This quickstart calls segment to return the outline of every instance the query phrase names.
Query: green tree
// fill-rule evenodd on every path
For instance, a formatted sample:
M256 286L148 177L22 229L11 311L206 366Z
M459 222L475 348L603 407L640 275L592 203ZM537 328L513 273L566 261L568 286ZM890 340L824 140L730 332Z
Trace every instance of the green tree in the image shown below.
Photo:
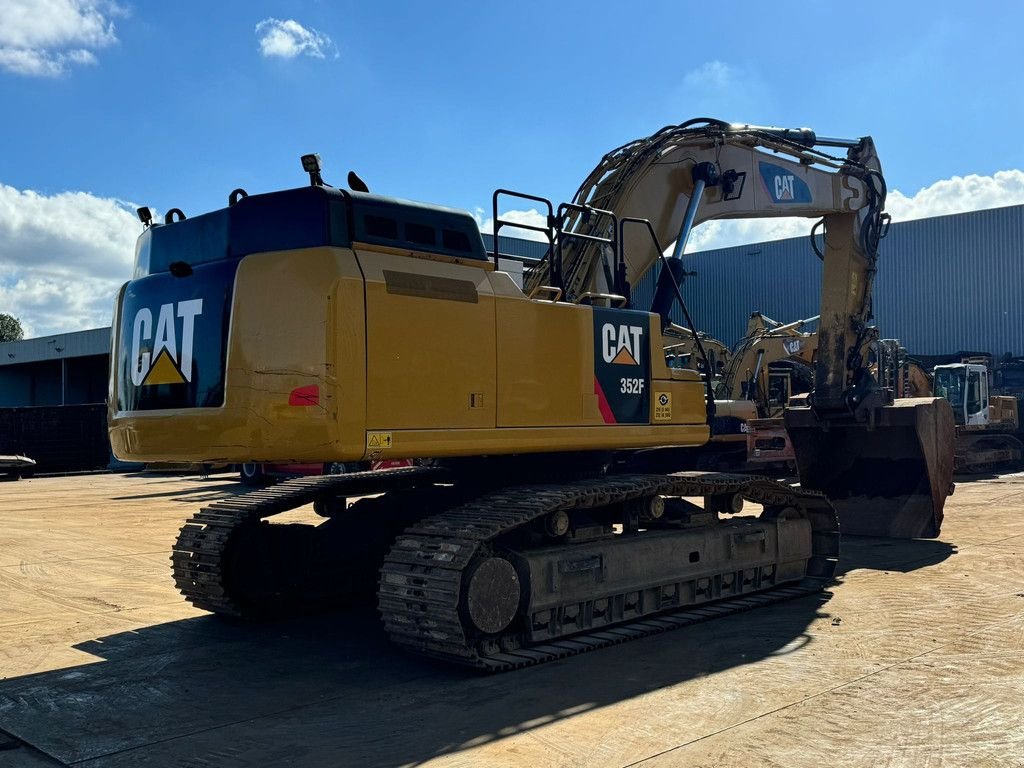
M24 333L19 319L5 313L0 313L0 342L16 341L24 339Z

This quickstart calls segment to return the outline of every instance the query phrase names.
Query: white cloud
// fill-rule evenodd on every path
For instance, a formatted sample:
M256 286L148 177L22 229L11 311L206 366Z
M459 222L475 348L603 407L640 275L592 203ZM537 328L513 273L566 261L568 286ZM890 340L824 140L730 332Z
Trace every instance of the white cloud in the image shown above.
M1024 204L1024 170L1005 170L990 176L971 175L940 180L909 196L897 190L890 190L885 208L896 222L1013 205ZM730 221L712 221L704 223L693 231L686 250L692 252L808 235L814 220L803 218L767 218Z
M499 217L504 221L510 221L533 226L547 227L547 217L534 209L528 210L514 210L502 212ZM528 240L545 241L548 239L541 233L531 230L514 227L503 224L499 232L500 237L515 237ZM484 217L484 210L478 207L473 212L482 233L493 235L494 225L493 217Z
M124 13L120 7L106 0L1 0L0 5L0 68L18 74L32 76L55 77L66 73L70 66L96 64L96 57L93 51L117 43L114 25L110 17Z
M0 184L0 311L20 317L27 337L109 325L115 292L119 285L130 277L135 241L142 228L130 205L114 199L102 198L83 192L65 192L49 196Z
M895 190L888 194L886 207L895 222L950 214L968 210L977 210L1024 203L1024 171L1018 170L997 171L993 176L968 175L963 177L958 176L938 181L920 190L911 197Z
M120 284L130 277L135 241L141 229L131 204L115 199L98 197L85 192L65 192L49 195L0 184L0 311L21 318L27 338L109 325L115 293ZM1024 203L1024 170L1007 170L988 176L971 175L938 181L912 195L890 191L888 208L897 221ZM688 250L704 250L808 234L812 221L808 219L763 219L757 220L708 222L694 231ZM546 217L535 209L503 212L502 219L544 226ZM500 234L542 240L540 233L503 227ZM483 232L491 232L494 224L480 208L474 212Z
M814 220L803 218L764 218L762 219L728 220L717 220L705 222L693 230L686 247L686 253L694 252L808 235Z
M683 85L690 89L721 90L731 87L738 81L739 70L721 61L714 60L705 63L699 67L689 72L684 76Z
M330 53L337 59L338 53L330 37L314 29L305 27L293 19L283 20L268 17L257 24L255 30L258 40L260 53L265 57L277 57L289 59L302 55L323 59Z

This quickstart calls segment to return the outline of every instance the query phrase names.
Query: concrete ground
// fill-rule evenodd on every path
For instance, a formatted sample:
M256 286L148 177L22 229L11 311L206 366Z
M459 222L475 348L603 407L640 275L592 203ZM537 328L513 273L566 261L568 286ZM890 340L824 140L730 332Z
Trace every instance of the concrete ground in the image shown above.
M0 766L532 766L971 766L1024 766L1024 473L958 484L939 541L845 540L841 575L832 591L523 671L484 677L408 656L389 647L371 614L353 614L257 625L224 622L189 606L176 594L169 573L168 550L182 521L202 504L241 490L230 476L90 475L0 482Z

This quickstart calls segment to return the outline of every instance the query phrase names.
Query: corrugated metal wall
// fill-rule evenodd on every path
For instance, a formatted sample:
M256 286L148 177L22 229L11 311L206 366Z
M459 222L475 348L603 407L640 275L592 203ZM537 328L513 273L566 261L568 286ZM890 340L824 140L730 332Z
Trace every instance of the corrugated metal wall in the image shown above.
M500 254L523 256L539 259L543 258L548 249L547 241L537 241L499 235ZM483 233L484 248L489 252L493 252L493 235Z
M884 338L899 338L914 355L937 355L966 350L1024 355L1024 206L1013 206L893 224L883 244L875 290L875 322ZM782 323L817 315L820 295L821 265L805 237L689 254L684 259L687 270L698 274L687 279L682 291L697 327L731 346L743 335L750 312L757 310ZM657 270L652 270L632 291L635 306L650 306Z
M26 363L103 354L108 354L110 349L110 327L71 332L10 342L0 343L0 366L11 365L20 365Z

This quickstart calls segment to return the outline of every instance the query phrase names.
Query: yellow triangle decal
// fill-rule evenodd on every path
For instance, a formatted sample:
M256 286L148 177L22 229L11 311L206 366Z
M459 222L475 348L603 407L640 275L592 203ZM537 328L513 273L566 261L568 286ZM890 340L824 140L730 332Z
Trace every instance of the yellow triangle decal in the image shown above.
M625 347L622 347L611 362L614 364L639 365L635 359Z
M185 379L165 348L162 348L142 383L142 386L169 384L185 384Z

